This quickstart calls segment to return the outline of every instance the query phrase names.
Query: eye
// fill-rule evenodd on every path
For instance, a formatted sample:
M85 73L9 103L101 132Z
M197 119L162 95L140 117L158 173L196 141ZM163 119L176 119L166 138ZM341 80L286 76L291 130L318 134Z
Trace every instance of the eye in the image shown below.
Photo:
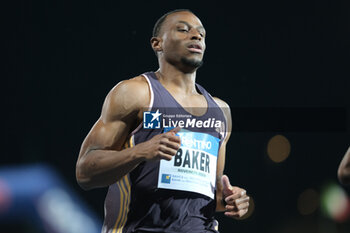
M180 28L179 27L178 31L183 32L188 32L188 29Z

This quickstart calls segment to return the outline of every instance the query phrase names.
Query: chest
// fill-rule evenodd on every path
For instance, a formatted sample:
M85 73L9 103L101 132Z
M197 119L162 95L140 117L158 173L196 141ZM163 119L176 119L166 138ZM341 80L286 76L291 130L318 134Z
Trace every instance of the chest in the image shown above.
M188 95L184 95L179 93L171 93L169 90L169 94L172 96L173 100L187 112L195 116L200 116L206 113L208 107L208 103L206 99L203 95L199 94Z

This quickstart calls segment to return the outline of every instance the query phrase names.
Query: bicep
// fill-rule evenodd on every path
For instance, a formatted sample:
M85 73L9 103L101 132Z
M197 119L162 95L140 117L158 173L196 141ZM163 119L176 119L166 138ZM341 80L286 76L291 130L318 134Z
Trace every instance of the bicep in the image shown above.
M136 127L140 120L140 112L148 103L148 88L141 81L129 80L121 83L112 89L105 99L100 117L94 125L86 137L82 145L79 157L85 155L92 150L121 150L131 131Z
M79 157L84 155L93 150L121 150L125 142L130 131L130 126L125 122L121 120L115 120L111 122L104 122L101 117L100 117L94 125L86 137L82 145L81 151Z

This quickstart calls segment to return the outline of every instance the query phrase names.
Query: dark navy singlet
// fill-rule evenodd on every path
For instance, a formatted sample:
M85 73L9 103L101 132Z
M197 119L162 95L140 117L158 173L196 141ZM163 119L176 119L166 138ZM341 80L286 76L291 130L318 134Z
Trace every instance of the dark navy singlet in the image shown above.
M159 82L154 72L142 74L149 84L151 95L150 105L148 110L153 113L158 112L162 114L157 120L162 123L160 128L149 129L143 124L133 131L124 147L131 147L148 140L156 135L164 132L166 127L174 127L174 122L178 124L182 121L183 125L179 134L181 138L181 147L172 161L148 161L140 163L136 168L117 182L109 187L105 202L105 216L102 233L157 232L171 233L188 232L195 233L218 232L215 228L217 223L214 216L216 206L215 193L216 156L221 143L226 135L226 121L222 110L204 88L196 84L197 89L205 98L207 102L207 108L203 116L195 116L186 111ZM216 124L221 121L221 125Z

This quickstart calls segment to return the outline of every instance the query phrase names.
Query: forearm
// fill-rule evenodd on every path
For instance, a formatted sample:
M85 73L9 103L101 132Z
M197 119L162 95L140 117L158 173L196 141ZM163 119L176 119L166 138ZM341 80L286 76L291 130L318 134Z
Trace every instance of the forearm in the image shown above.
M223 192L222 188L221 179L222 176L218 176L217 178L216 185L216 212L221 212L225 211L225 209L223 197Z
M87 190L90 189L109 186L117 181L137 167L138 164L144 160L141 156L139 156L135 147L131 147L120 151L110 150L92 150L87 153L84 157L78 160L76 167L76 177L79 184L82 188Z
M338 169L338 177L341 183L345 185L349 185L350 183L350 146L349 148L344 156L344 157L341 162Z
M225 211L224 202L223 197L222 199L222 194L220 195L217 194L216 201L216 212L221 212Z

